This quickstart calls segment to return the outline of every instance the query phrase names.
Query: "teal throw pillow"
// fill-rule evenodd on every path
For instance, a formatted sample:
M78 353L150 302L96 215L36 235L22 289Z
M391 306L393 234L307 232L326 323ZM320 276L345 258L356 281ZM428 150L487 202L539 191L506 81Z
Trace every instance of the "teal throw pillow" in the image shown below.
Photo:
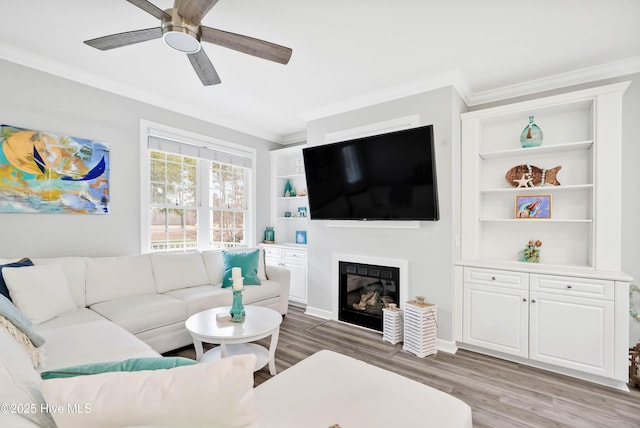
M44 380L58 378L66 378L78 376L97 374L110 372L155 370L164 369L169 369L181 366L197 364L197 362L188 358L178 357L159 357L155 358L134 358L121 361L86 364L42 372L40 377Z
M239 251L222 251L224 266L222 288L232 287L232 267L241 267L242 278L244 276L243 285L260 285L261 282L258 276L259 253L259 249L241 252Z
M12 301L7 287L2 274L2 269L5 267L17 267L34 266L33 262L29 258L24 258L18 261L6 264L0 266L0 293L8 299Z

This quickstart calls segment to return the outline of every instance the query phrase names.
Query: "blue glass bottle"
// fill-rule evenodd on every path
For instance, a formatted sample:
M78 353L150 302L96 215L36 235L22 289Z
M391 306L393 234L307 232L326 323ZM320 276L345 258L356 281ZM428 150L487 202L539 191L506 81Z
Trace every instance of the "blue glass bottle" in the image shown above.
M529 116L529 123L523 130L521 134L520 140L522 148L534 147L541 146L543 139L543 132L534 121L534 116Z

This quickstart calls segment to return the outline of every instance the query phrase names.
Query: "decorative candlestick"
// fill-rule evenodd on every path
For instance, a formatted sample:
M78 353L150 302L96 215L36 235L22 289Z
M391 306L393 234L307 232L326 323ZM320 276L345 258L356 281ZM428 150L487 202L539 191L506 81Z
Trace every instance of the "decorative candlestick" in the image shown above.
M236 290L234 287L233 294L233 303L230 312L231 318L231 322L240 323L244 321L246 315L244 307L242 301L242 290Z
M245 312L244 307L242 301L242 292L244 288L243 283L243 277L240 276L241 272L240 268L232 268L233 294L233 301L232 306L230 312L231 318L231 322L240 323L244 321L245 317Z

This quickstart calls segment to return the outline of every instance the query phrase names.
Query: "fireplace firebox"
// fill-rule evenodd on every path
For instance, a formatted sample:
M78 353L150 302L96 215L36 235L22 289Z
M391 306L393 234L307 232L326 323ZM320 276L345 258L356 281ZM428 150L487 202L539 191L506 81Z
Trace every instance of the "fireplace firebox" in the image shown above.
M399 294L399 275L400 269L396 267L391 267L339 261L339 274L338 319L342 321L373 329L382 332L383 318L383 309L392 303L398 304L400 298Z

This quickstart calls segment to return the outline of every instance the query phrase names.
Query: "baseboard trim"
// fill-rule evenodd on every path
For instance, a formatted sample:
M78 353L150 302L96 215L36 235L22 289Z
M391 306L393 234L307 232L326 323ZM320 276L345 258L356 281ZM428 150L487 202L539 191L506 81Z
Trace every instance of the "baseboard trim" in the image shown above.
M323 319L328 320L332 319L332 312L321 309L308 306L307 305L305 312L306 315L308 315Z
M447 353L451 354L455 354L457 352L458 348L458 347L455 341L450 341L441 339L437 339L436 342L436 346L438 350Z

